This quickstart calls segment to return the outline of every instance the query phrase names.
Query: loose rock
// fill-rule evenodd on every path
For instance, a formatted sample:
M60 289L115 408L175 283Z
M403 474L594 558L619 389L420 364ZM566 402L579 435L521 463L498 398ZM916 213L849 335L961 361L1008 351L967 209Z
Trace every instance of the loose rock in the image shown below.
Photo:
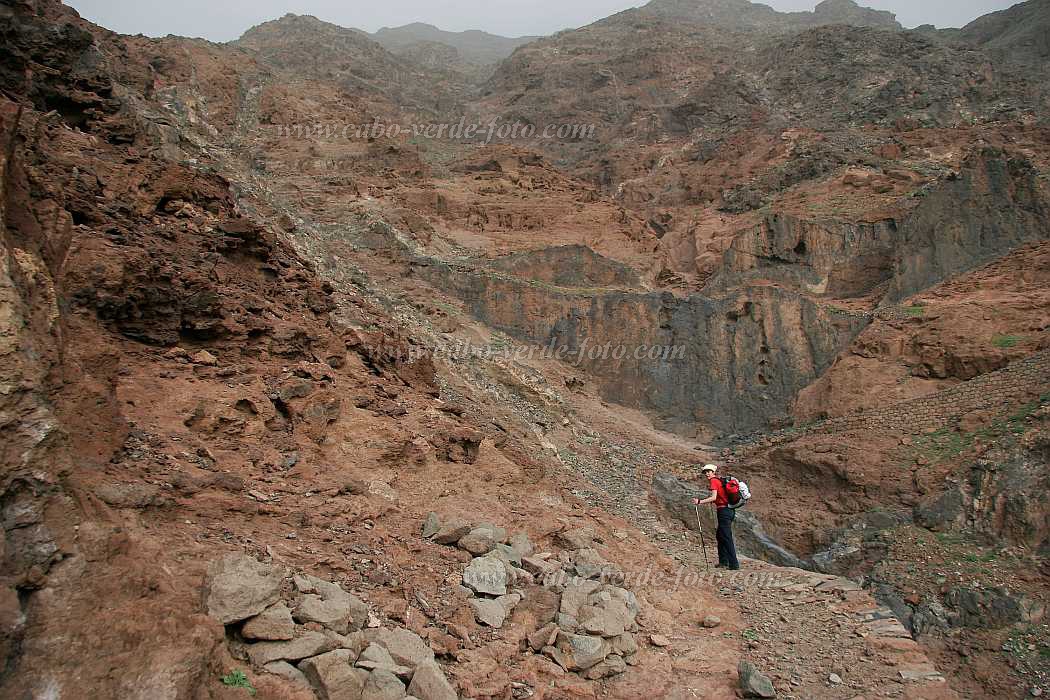
M408 688L408 693L420 700L458 700L457 694L436 662L430 660L420 665L417 669Z
M217 619L223 624L231 624L257 615L279 599L282 576L272 567L243 554L229 554L209 564L205 594L205 603L209 615Z
M261 642L249 645L247 651L249 658L254 666L260 667L274 661L283 660L296 661L326 653L335 649L339 646L338 641L327 635L317 632L308 631L298 638L288 641Z
M463 577L464 585L477 593L498 596L507 594L508 574L507 569L503 562L496 558L482 557L474 559L464 572Z
M295 625L290 611L283 602L271 606L258 615L248 620L244 625L241 632L243 637L247 639L277 641L294 639Z
M324 699L333 700L344 698L360 698L369 677L369 672L351 667L351 651L340 649L310 658L300 663L299 667L319 696Z
M746 698L776 698L776 692L769 678L760 673L753 664L745 660L740 660L738 667L738 673L741 690Z

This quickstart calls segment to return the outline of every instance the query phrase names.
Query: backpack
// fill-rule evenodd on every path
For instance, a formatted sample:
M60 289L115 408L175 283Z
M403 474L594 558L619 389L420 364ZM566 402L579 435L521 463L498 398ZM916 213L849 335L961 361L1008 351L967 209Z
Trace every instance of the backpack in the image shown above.
M717 478L719 478L725 490L730 508L735 510L744 507L752 497L750 490L747 484L731 476Z

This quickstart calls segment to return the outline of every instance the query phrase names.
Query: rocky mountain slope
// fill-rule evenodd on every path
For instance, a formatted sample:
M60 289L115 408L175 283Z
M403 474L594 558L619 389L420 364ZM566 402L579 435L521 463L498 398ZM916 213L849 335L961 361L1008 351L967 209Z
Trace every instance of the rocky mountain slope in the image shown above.
M393 53L407 53L421 44L442 44L453 48L464 61L483 66L496 63L510 55L516 48L537 38L530 36L513 38L500 36L477 30L457 32L445 31L431 25L417 22L397 27L383 27L373 34L374 39Z
M643 10L661 16L732 29L749 29L787 31L826 25L844 25L893 30L902 30L893 13L861 6L852 0L821 0L811 12L779 12L766 5L745 0L651 0Z
M240 698L385 697L595 697L970 698L1039 696L1047 687L1047 452L1050 148L1042 84L975 44L900 31L889 17L837 1L791 16L743 3L657 4L519 47L484 84L419 52L396 55L361 33L293 15L250 30L234 45L113 35L51 0L0 4L3 264L0 273L3 572L0 576L2 696ZM746 568L739 576L707 571L692 505L694 463L717 460L749 481L757 497L737 522ZM562 138L343 134L343 124L469 122L481 116L542 126L595 125ZM699 521L712 547L710 512Z

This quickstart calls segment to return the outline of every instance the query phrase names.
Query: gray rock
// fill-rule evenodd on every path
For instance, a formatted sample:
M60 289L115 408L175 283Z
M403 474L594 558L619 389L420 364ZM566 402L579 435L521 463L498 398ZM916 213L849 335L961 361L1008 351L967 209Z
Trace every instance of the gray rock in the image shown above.
M431 660L420 665L417 669L408 688L408 694L421 700L458 700L458 695L446 678L444 673L438 664Z
M999 629L1019 622L1030 623L1040 623L1045 615L1045 609L1042 604L1021 594L1014 594L1004 588L997 588L976 590L964 587L960 587L949 590L945 598L948 605L958 611L950 620L952 626L992 629Z
M536 652L542 651L545 647L552 646L556 641L559 630L557 623L550 623L545 626L537 630L528 636L529 646Z
M622 582L622 572L607 561L594 549L584 548L573 553L571 560L577 575L587 579L600 579L610 582Z
M317 595L310 594L303 597L295 611L294 616L295 620L301 623L315 622L343 635L348 631L351 614L348 606L342 605L335 601L326 601Z
M406 697L406 688L404 684L399 678L389 671L384 669L376 669L370 674L361 695L361 700L400 700Z
M505 622L508 612L507 610L499 601L485 598L474 598L469 601L469 604L474 611L475 619L481 624L498 629L502 628Z
M501 558L517 567L521 567L521 555L516 549L511 546L497 543L493 549Z
M305 594L293 614L294 619L300 622L316 622L340 634L362 629L368 621L368 606L355 596L345 591L336 584L317 579L303 581L304 586L315 592Z
M453 518L441 524L439 531L432 537L435 543L446 545L454 545L458 543L460 539L469 533L472 529L471 525L464 520Z
M274 675L281 677L290 682L296 685L309 688L311 684L302 671L285 661L276 661L264 665L263 670Z
M935 532L945 532L950 530L961 521L964 515L965 499L959 487L955 486L933 499L920 503L914 507L913 516L916 524Z
M246 621L241 632L243 637L247 639L277 641L293 639L295 634L295 625L290 611L284 603L280 602L271 606L258 615Z
M271 566L263 564L244 554L230 554L211 562L208 569L205 587L205 604L208 614L225 625L240 621L257 615L279 599L282 575Z
M296 661L326 653L338 647L338 641L332 637L318 632L307 631L302 636L290 641L283 641L261 642L249 645L247 651L249 658L254 666L261 667L271 662L282 660Z
M420 636L404 628L386 629L370 630L366 633L372 642L378 644L387 650L395 662L399 665L414 668L434 659L434 653Z
M493 550L497 544L495 536L492 530L485 528L475 528L459 540L458 545L460 548L476 556L486 555Z
M600 680L624 673L627 669L627 664L621 656L615 654L611 654L603 661L584 672L584 678L591 680Z
M562 569L558 563L557 563L531 556L521 556L521 568L539 578L542 579L548 576L552 576Z
M477 593L496 596L506 595L509 577L506 565L497 558L487 557L481 557L473 560L467 567L463 575L463 584Z
M486 529L491 531L497 543L507 544L508 538L508 533L506 529L487 522L483 522L475 526L479 529Z
M590 596L595 593L601 588L601 584L596 581L584 580L575 579L566 585L562 594L560 606L560 612L573 617L577 617L580 609L587 603Z
M436 513L432 512L428 514L422 528L422 537L425 539L430 539L437 535L441 528L439 517Z
M745 660L740 660L738 667L739 684L745 698L776 698L776 692L769 678L760 673L754 665Z
M631 592L612 586L606 586L588 596L587 603L580 607L577 614L580 626L587 632L605 637L618 637L626 633L633 625L639 611L637 600Z
M351 656L349 651L340 649L306 659L298 665L321 700L355 700L360 698L369 676L369 672L354 668L349 664Z
M399 664L395 661L386 648L376 643L372 643L361 654L356 663L358 667L372 671L379 670L385 670L405 680L411 679L412 671L411 667Z
M633 634L627 633L609 640L612 645L613 652L623 657L630 657L637 653L639 648Z
M567 671L585 671L604 661L611 651L611 645L603 638L587 635L579 635L560 632L554 647L548 647L545 651L560 665Z
M509 546L515 550L518 554L519 562L521 557L530 556L535 552L534 546L529 537L524 533L518 533L513 534L509 541Z

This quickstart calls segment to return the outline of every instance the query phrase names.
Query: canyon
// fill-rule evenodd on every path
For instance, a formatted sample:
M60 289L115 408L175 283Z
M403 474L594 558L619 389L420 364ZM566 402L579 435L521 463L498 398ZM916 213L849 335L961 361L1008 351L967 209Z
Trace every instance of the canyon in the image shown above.
M16 698L362 698L734 698L1018 698L1050 693L1050 500L1050 96L1045 79L1050 2L1029 0L958 30L904 29L891 14L836 0L788 14L742 0L659 0L553 36L513 39L413 25L372 34L293 14L250 28L235 42L116 35L54 0L0 0L0 82L0 425L0 561L0 696ZM746 480L756 496L736 521L745 568L738 576L708 569L715 517L691 506L706 461Z

